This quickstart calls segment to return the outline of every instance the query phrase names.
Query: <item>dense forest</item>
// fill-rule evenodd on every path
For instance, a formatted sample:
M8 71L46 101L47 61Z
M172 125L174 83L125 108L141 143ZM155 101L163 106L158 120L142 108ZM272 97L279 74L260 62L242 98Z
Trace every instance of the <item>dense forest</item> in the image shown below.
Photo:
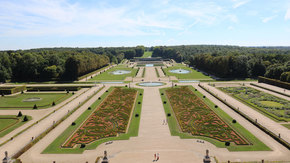
M264 76L270 78L277 79L283 81L290 82L290 51L288 47L249 47L227 46L205 45L192 45L188 46L160 46L154 47L153 52L153 57L158 57L174 59L178 62L184 62L192 66L204 71L222 78L245 78L249 77L254 78L258 76Z
M8 51L0 51L0 82L13 81L11 82L34 81L39 81L60 80L71 81L76 80L80 76L98 69L107 65L111 62L115 63L119 63L125 58L130 59L134 57L139 57L143 55L146 47L140 46L135 47L106 48L47 48L26 50Z

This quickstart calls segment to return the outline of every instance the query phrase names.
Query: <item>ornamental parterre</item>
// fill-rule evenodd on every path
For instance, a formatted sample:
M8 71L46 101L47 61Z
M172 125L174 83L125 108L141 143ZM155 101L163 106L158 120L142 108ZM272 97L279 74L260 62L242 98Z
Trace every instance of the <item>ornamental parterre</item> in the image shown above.
M63 147L71 148L78 144L88 144L94 141L104 138L110 137L114 137L121 133L125 133L126 132L130 117L134 104L136 97L137 91L133 89L123 88L114 88L110 95L105 99L93 113L81 126L64 144Z
M181 129L185 133L189 133L196 136L203 136L215 139L224 142L233 142L237 145L246 145L249 143L239 135L227 124L213 111L198 97L187 87L179 87L177 88L171 88L166 90L166 94L169 99L172 108L175 114Z

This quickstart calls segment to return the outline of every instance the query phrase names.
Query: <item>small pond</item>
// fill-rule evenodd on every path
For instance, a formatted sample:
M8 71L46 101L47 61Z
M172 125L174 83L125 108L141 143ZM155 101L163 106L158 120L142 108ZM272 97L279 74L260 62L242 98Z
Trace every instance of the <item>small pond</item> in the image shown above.
M113 75L119 75L128 74L132 72L128 70L127 70L118 70L111 72Z
M138 83L139 86L150 87L152 87L161 86L165 84L161 82L141 82L143 83Z
M179 80L179 83L197 83L201 81L198 80Z
M23 99L23 102L33 102L43 100L41 98L37 97L33 97L29 98Z
M176 69L168 71L172 73L182 74L186 74L190 72L189 70L181 69Z
M146 64L145 67L153 67L155 65L153 64Z

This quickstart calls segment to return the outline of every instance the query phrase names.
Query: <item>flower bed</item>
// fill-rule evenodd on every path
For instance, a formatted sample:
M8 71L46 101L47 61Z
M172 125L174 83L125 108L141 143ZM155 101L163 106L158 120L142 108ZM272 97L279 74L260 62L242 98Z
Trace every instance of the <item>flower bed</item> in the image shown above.
M170 102L172 108L175 114L182 132L191 134L197 136L203 136L215 139L224 142L232 142L238 145L246 145L249 143L244 139L226 123L212 110L198 97L187 87L180 87L176 88L170 88L165 91L168 98Z
M133 89L123 88L115 88L112 92L103 102L93 113L80 127L65 143L62 147L67 147L71 148L78 144L88 144L92 142L103 138L110 137L114 137L121 133L125 133L126 132L130 117L134 104L136 96L137 91Z

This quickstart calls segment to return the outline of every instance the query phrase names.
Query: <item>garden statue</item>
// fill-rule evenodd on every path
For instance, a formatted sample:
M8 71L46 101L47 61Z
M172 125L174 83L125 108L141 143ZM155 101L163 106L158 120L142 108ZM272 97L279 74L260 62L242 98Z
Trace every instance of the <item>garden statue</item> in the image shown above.
M209 150L206 150L206 155L203 160L204 163L210 163L211 161L209 155Z
M104 151L104 155L103 159L101 163L109 163L107 156L107 151Z
M9 152L5 151L5 157L2 162L3 163L9 163L10 162L10 158L8 157L8 153Z

